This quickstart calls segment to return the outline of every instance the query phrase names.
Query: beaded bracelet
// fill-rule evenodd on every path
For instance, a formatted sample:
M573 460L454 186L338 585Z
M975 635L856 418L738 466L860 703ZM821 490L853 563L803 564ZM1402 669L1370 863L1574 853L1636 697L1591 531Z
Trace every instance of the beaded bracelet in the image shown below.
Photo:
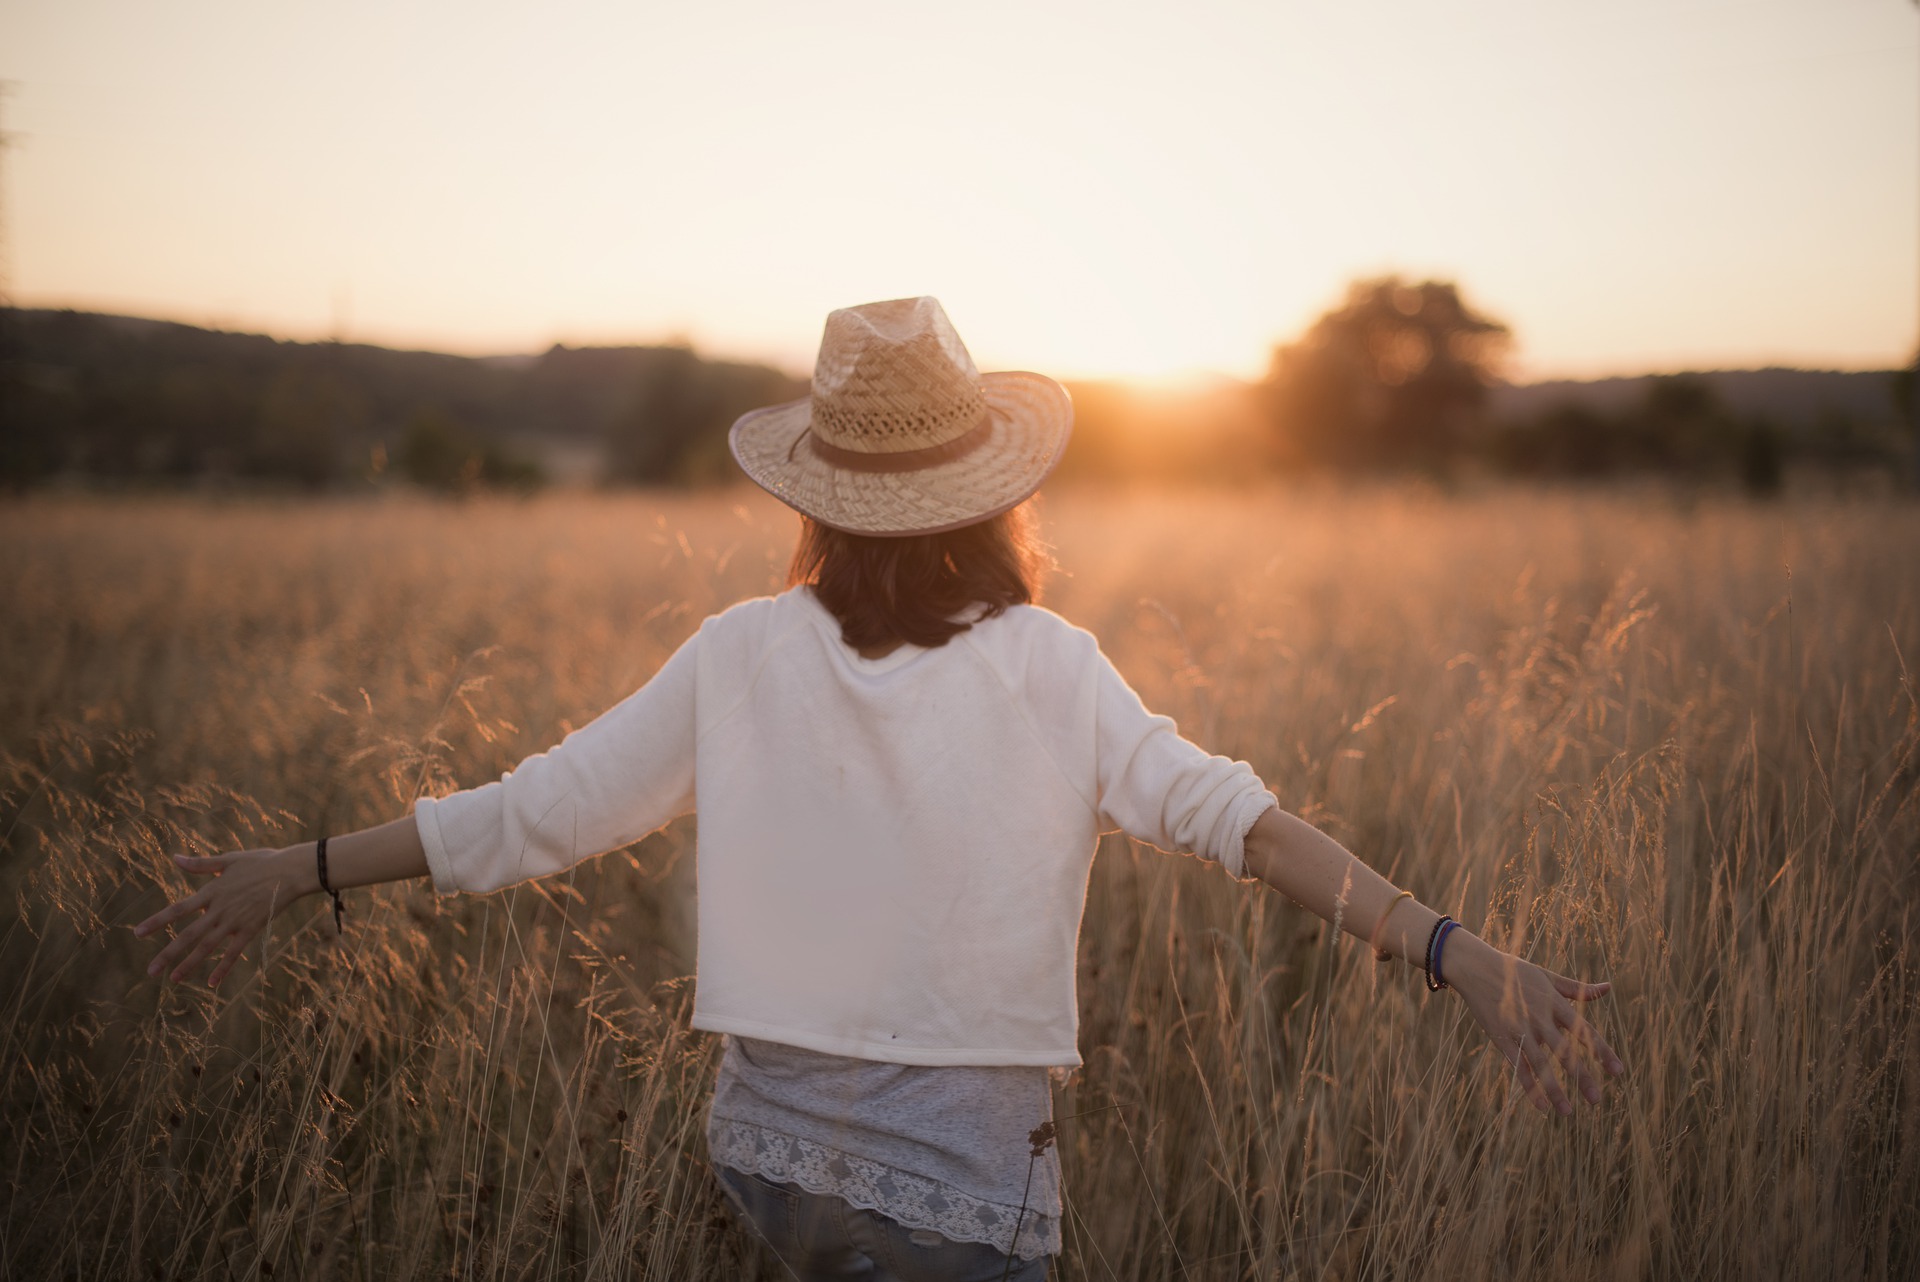
M1432 992L1437 992L1446 987L1438 972L1438 945L1450 923L1456 924L1451 916L1443 915L1436 920L1429 937L1425 958L1425 981L1427 989Z
M316 842L316 857L319 886L323 892L329 894L332 898L337 935L343 934L342 920L344 908L340 893L329 885L327 873L326 851L328 839L324 834Z

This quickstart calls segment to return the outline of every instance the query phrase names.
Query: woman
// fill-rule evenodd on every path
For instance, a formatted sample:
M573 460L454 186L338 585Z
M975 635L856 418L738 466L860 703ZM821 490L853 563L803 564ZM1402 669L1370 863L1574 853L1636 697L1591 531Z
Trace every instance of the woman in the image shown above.
M1060 458L1072 421L1065 389L1033 373L979 374L936 301L924 298L848 308L829 316L809 398L743 416L730 439L743 470L805 518L789 590L710 617L643 688L559 745L482 788L417 802L411 816L327 841L178 861L213 881L138 926L139 935L192 916L148 968L181 981L211 960L216 985L276 911L303 897L427 875L440 893L488 892L632 842L683 812L699 811L696 1027L728 1036L707 1132L717 1175L737 1209L799 1277L1041 1278L1060 1243L1058 1169L1050 1135L1049 1072L1078 1064L1073 956L1096 835L1111 828L1262 881L1458 992L1540 1109L1571 1112L1573 1094L1599 1100L1595 1065L1618 1074L1621 1062L1573 1007L1605 993L1503 953L1394 888L1322 833L1284 812L1247 764L1208 755L1144 708L1086 632L1035 606L1037 561L1021 507Z

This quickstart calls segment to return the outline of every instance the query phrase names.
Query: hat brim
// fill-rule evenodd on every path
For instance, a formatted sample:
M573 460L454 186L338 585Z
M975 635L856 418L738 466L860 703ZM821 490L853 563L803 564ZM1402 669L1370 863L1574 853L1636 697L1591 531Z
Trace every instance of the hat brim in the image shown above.
M988 408L985 440L959 458L910 470L867 471L838 466L821 458L802 441L812 417L809 398L752 411L738 419L730 431L730 448L737 462L753 481L791 507L824 524L849 533L893 537L944 532L990 519L1028 499L1059 463L1071 433L1073 410L1067 389L1053 379L1024 371L981 374L979 386Z

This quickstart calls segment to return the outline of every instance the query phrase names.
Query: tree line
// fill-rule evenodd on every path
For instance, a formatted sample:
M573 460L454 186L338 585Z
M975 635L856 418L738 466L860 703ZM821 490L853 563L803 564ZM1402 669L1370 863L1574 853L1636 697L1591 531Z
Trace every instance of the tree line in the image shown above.
M1907 373L1849 375L1783 370L1682 374L1559 386L1548 400L1528 395L1525 410L1496 412L1496 401L1514 399L1501 380L1513 340L1509 326L1468 303L1456 283L1389 276L1358 281L1299 337L1275 348L1265 376L1254 382L1148 393L1111 383L1076 389L1077 432L1065 468L1107 478L1150 473L1221 479L1265 471L1353 476L1408 474L1447 479L1473 474L1578 481L1658 476L1689 485L1715 484L1772 494L1796 468L1909 476L1920 456L1908 415ZM1873 394L1805 412L1805 387L1861 378L1878 385ZM1730 383L1747 392L1741 405L1720 389Z
M551 349L537 356L487 359L217 332L173 323L61 311L14 310L0 316L0 485L14 490L70 478L157 485L236 483L336 489L403 482L441 490L538 487L558 445L596 460L593 480L692 486L731 479L726 429L744 410L806 394L804 381L764 365L712 360L683 345ZM1648 378L1631 400L1602 405L1574 396L1502 418L1490 410L1512 339L1509 326L1469 304L1454 282L1388 277L1359 281L1301 336L1277 347L1265 377L1166 392L1112 383L1073 383L1077 428L1061 474L1110 478L1229 478L1274 471L1449 476L1469 471L1532 478L1595 479L1655 475L1771 493L1794 466L1906 471L1915 452L1900 375L1888 375L1882 414L1827 413L1811 425L1732 405L1705 376Z
M758 405L804 395L806 384L767 366L704 359L685 346L551 349L536 357L488 359L392 350L361 344L291 342L170 323L65 311L16 310L6 316L0 372L0 485L18 489L70 477L162 485L219 481L325 489L403 481L435 489L538 486L547 478L540 460L553 444L581 446L599 458L602 479L642 484L698 484L726 475L725 431L736 416Z

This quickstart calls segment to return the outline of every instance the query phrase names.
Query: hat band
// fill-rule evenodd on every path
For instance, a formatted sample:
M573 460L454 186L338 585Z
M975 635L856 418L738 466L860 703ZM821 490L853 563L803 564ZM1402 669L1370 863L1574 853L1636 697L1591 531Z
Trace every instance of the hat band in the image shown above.
M938 445L905 451L879 452L853 451L831 444L812 431L811 425L802 433L815 457L833 466L858 472L887 473L914 471L958 460L977 450L991 438L994 417L990 411L971 429L959 436Z

